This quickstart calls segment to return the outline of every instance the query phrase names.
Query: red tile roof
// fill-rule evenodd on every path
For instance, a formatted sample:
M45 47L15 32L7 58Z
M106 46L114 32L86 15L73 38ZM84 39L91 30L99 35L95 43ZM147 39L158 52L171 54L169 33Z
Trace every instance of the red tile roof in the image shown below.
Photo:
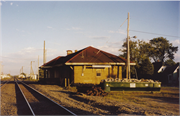
M83 49L69 55L62 57L63 56L59 56L43 65L40 67L54 66L59 64L74 65L79 63L80 64L90 64L88 63L95 64L102 64L106 63L113 64L113 63L115 64L120 63L118 64L124 65L126 63L126 59L122 58L123 57L116 56L112 54L106 52L95 48L90 46L88 47ZM135 62L130 62L133 63Z

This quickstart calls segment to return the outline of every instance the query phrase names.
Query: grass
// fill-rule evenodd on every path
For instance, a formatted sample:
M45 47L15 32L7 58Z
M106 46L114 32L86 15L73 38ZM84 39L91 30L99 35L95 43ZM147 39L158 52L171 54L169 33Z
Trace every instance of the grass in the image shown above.
M74 92L77 92L77 88L76 87L66 86L68 87L64 87L64 89Z
M2 81L10 80L10 78L2 78L4 79L0 79Z
M111 99L112 99L120 101L122 100L124 101L128 101L137 103L141 104L145 104L146 101L145 101L140 98L149 98L160 99L164 100L168 99L173 101L176 102L179 98L179 87L162 87L160 91L161 92L153 92L147 91L143 92L139 91L137 92L123 91L125 92L121 91L113 91L109 92L108 96L105 97Z

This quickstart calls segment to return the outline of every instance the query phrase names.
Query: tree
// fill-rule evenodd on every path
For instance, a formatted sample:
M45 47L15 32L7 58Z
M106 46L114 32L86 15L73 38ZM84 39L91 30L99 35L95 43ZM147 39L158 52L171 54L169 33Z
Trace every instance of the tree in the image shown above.
M166 58L172 59L173 61L174 57L174 52L175 54L178 50L178 47L176 47L172 46L172 43L169 43L169 42L166 38L160 37L156 38L152 38L154 39L150 40L151 50L149 53L149 57L150 57L156 62L164 62Z
M23 72L20 74L25 76L23 77L26 77L26 74Z
M172 66L176 64L172 59L169 59L165 61L165 65Z
M140 68L140 74L145 75L152 75L154 72L154 67L152 63L150 62L149 58L147 58L143 60Z
M151 51L150 48L150 44L146 42L141 40L133 41L130 40L129 42L130 54L130 60L136 62L137 67L139 67L139 64L142 63L143 60L149 57L149 52ZM123 48L119 50L124 53L120 55L120 56L125 58L126 60L127 56L127 52L126 48L127 44L125 41L122 46Z
M130 60L135 62L136 64L136 66L131 66L131 70L130 68L132 74L136 74L136 70L135 72L136 68L138 71L141 66L139 65L143 63L142 62L143 60L148 58L149 56L149 52L151 47L150 46L149 48L150 44L146 42L141 40L133 41L130 40L129 42L130 54ZM127 44L125 41L122 46L123 48L119 50L124 54L121 54L120 56L125 58L126 60L127 56L127 52L126 48ZM126 68L124 66L123 71L124 73Z
M11 77L11 74L8 74L6 75Z

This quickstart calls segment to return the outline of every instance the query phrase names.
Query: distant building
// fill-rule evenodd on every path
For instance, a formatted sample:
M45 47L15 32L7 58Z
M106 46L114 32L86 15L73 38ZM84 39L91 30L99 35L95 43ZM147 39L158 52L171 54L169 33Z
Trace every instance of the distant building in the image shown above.
M11 78L11 76L7 75L0 75L0 79L9 78Z
M153 63L154 69L154 74L160 73L164 71L166 67L163 63L164 62L155 62Z
M172 84L170 85L175 84L179 84L179 63L175 64L176 65L166 67L166 68L163 73L163 74L168 80L168 84Z
M99 84L102 79L111 78L117 78L122 79L122 66L124 66L127 60L123 58L106 52L89 46L89 47L83 49L78 51L76 50L74 53L70 50L67 51L67 56L59 56L41 66L40 69L40 80L49 83L55 83L59 84L63 86L67 85L86 84ZM134 62L130 62L131 66L136 64Z
M34 74L35 75L31 75L30 78L36 80L37 80L38 75Z
M17 77L20 78L26 78L26 75L22 73Z
M154 80L158 80L162 82L163 84L174 85L178 85L179 83L179 63L176 64L172 66L166 66L162 64L164 63L160 62L155 62L157 63L153 63L154 67L154 71L153 78Z

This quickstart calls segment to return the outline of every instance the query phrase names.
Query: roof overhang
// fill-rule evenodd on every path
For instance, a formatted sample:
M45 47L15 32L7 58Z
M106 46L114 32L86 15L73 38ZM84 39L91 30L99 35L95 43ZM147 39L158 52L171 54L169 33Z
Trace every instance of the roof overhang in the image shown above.
M50 68L62 66L64 64L56 64L58 65L50 66L42 66L39 68L45 68L43 69L47 68Z
M95 65L93 66L102 65L107 65L105 66L110 65L125 65L125 63L71 63L67 62L69 63L65 63L65 65ZM130 63L130 65L136 65L136 63Z
M42 66L39 68L52 68L54 66Z
M65 65L92 65L92 67L111 67L111 65L127 65L124 63L71 63L67 62L69 63L65 63ZM40 68L44 69L47 68L51 68L56 67L63 66L63 64L57 64L59 65L51 66L41 66ZM130 65L136 65L136 63L130 63Z
M110 65L92 65L93 68L106 68L104 67L110 68L112 66Z

